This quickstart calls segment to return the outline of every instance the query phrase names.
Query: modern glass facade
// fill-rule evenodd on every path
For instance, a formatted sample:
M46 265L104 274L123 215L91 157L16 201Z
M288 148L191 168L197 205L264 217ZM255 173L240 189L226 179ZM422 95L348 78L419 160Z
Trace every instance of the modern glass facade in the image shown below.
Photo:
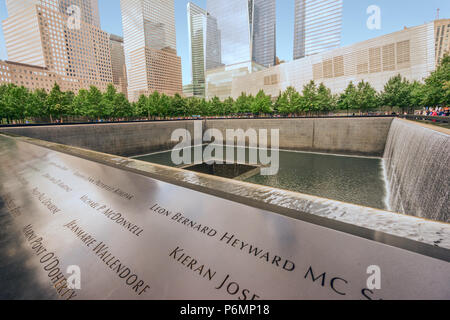
M215 18L210 15L203 9L190 2L187 4L189 40L189 48L191 61L192 93L195 96L205 96L205 71L211 69L219 67L221 64L221 59L220 36L217 26L217 22Z
M265 67L254 62L247 61L247 62L240 63L232 65L223 66L206 72L206 98L210 99L217 97L222 101L233 95L232 92L233 87L234 79L239 78L245 78L247 75L266 69ZM244 85L247 86L248 84Z
M125 57L123 43L123 38L112 34L110 36L110 49L112 69L113 79L113 83L120 87L122 94L123 92L126 96L128 95L127 82L127 77L125 61Z
M217 19L218 28L220 32L221 42L222 64L229 65L249 61L253 61L266 66L275 64L276 56L275 48L276 46L276 0L207 0L207 10L211 15Z
M222 66L222 58L221 35L220 31L218 27L217 19L208 13L206 21L206 36L205 59L206 67L205 65L206 70L210 70Z
M249 61L251 59L250 48L250 32L249 23L248 4L246 0L207 0L207 11L212 15L217 18L218 27L221 33L221 37L222 57L221 62L226 65L229 65L245 61Z
M174 0L121 0L122 21L123 27L125 58L128 76L128 91L130 100L137 100L140 94L147 94L157 90L161 93L172 95L177 92L182 93L181 67L181 60L176 53L176 43L175 20Z
M304 57L340 47L341 42L342 22L342 16L343 0L295 0L294 59L299 59Z
M253 15L252 19L253 23L253 33L252 37L253 41L253 45L252 49L253 53L253 58L252 60L267 67L272 66L276 64L276 0L253 0L253 9L252 11Z
M205 92L205 59L207 15L206 11L192 3L189 2L187 6L189 39L189 47L191 62L192 90L192 96L204 96Z

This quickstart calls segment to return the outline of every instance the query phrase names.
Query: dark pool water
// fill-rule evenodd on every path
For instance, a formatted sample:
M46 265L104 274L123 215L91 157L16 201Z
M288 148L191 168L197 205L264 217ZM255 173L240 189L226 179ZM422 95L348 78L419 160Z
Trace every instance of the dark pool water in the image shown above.
M279 151L279 161L280 167L277 175L271 176L257 175L244 180L248 182L326 198L361 205L381 209L387 209L385 202L386 188L384 176L382 159L377 158L357 157L286 151ZM171 151L135 157L139 160L175 167L171 159ZM248 162L249 150L246 148L246 158Z

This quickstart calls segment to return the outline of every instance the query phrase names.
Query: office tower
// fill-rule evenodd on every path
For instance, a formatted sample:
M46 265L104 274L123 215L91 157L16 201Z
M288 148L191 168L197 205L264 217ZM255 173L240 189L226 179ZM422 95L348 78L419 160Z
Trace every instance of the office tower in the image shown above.
M81 20L85 23L95 26L99 28L101 27L100 23L100 19L98 5L98 0L59 0L59 9L61 13L71 14L73 11L69 8L74 5L80 7Z
M191 66L192 85L189 90L193 96L205 96L205 71L219 67L221 63L220 34L217 28L217 20L209 14L203 9L190 2L189 2L187 6L189 40L189 47Z
M42 89L49 93L53 87L55 82L58 83L63 91L73 90L71 82L62 81L60 76L44 67L30 65L9 61L4 61L0 60L0 84L14 84L18 86L23 86L31 90Z
M206 21L206 33L205 62L206 64L205 69L208 70L216 68L222 66L222 57L221 38L220 31L218 28L217 19L208 13Z
M206 48L207 12L199 7L190 2L187 5L189 41L189 49L191 64L191 71L192 83L191 90L193 96L204 96L205 84L205 76L206 62L205 64Z
M125 56L123 42L123 38L112 34L110 36L110 49L112 69L113 83L120 88L121 92L128 96L127 75L126 71Z
M176 44L174 0L121 0L121 5L124 39L125 58L128 76L128 86L129 98L134 101L138 99L141 94L149 94L156 91L170 95L182 92L181 58L177 56Z
M63 80L72 82L74 91L94 85L103 90L112 80L112 76L109 43L109 35L98 27L99 22L97 0L6 0L9 17L3 23L4 36L9 60L19 63L42 67L61 76ZM71 5L81 6L85 10L92 10L81 15L78 26L74 28L68 24L70 16L65 10ZM93 25L85 21L92 21Z
M251 61L267 66L274 65L276 60L276 0L207 0L207 12L217 19L218 28L220 32L221 42L222 64L227 65Z
M253 25L253 46L252 48L253 56L252 60L267 67L272 66L276 64L276 0L253 0L253 11L252 9L253 16L251 25Z
M441 61L445 54L450 54L450 23L449 19L441 19L435 21L435 41L436 61L436 65L440 64Z
M342 14L343 0L295 0L294 52L294 59L299 59L304 57L340 47L341 42L342 20Z

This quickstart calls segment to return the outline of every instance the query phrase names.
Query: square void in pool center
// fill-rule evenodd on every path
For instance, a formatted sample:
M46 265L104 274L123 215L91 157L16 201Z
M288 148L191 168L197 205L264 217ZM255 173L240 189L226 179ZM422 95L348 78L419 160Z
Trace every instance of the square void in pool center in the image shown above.
M183 166L179 168L191 171L222 177L232 179L242 180L244 181L256 175L260 174L260 166L254 165L236 163L232 164L222 164L217 162L211 163L205 163Z
M239 180L266 186L288 190L325 198L381 209L387 209L386 202L387 189L384 175L383 160L379 158L346 156L289 151L279 151L279 170L277 175L271 176L264 176L257 172L250 170L251 174L247 176L237 175ZM166 151L135 157L135 159L173 167L186 167L174 165L171 157L172 151ZM200 167L187 169L194 171L212 174L211 168ZM220 176L230 178L236 178L234 173L230 176L218 174ZM246 159L249 160L249 149L246 148ZM190 154L194 155L193 147ZM224 156L226 156L226 151L224 147ZM210 170L209 173L201 170ZM234 154L237 155L237 147Z

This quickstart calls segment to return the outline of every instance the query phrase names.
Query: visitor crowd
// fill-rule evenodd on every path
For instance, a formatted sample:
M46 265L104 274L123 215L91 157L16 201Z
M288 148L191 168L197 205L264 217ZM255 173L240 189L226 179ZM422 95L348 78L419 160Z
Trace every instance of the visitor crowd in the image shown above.
M425 108L424 108L421 115L426 116L437 116L446 117L450 116L450 108L448 107L443 107L431 108L427 107Z

